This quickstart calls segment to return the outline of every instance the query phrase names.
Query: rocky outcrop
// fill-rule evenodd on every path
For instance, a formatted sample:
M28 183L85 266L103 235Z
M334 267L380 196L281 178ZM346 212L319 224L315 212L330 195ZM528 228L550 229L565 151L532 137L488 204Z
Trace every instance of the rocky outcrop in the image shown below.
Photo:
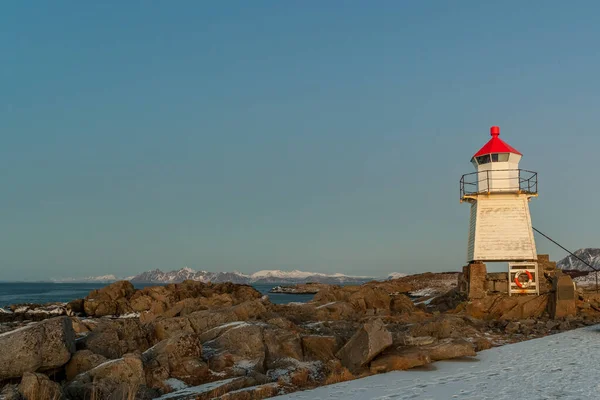
M78 342L78 349L86 349L110 359L121 358L125 353L136 352L142 352L148 349L151 345L148 338L152 333L147 328L141 324L139 320L131 318L126 319L102 320L97 324L91 332Z
M473 300L467 304L466 309L467 314L475 318L491 320L491 319L510 320L515 320L531 318L538 318L546 313L548 301L548 295L532 296L508 296L500 294L488 295L480 299Z
M232 325L213 340L203 343L204 356L213 371L222 371L233 368L243 371L253 371L264 372L265 354L266 349L265 346L262 326L248 323Z
M84 312L89 316L97 317L109 315L121 315L131 313L139 313L143 322L149 322L160 316L171 317L188 315L196 311L233 306L248 301L259 299L263 296L251 286L228 283L214 284L195 281L185 281L179 284L171 284L164 286L147 287L141 290L135 290L129 281L119 281L101 289L93 291L83 301Z
M304 283L300 284L287 286L277 286L273 288L268 292L272 293L295 294L315 294L323 290L327 290L332 287L339 288L339 286L329 285L321 283Z
M168 391L168 384L165 382L169 379L177 379L188 385L198 385L208 380L209 374L209 369L206 363L202 361L202 347L198 335L184 333L179 335L171 337L162 341L142 354L142 358L147 386L164 391Z
M384 323L379 318L368 322L344 345L336 355L341 360L343 365L352 371L356 371L361 367L369 363L375 357L384 350L392 345L392 335L385 327Z
M232 322L253 320L268 311L261 300L254 300L224 309L214 310L197 311L183 317L165 318L159 319L151 324L154 336L158 341L163 340L173 335L184 332L202 334L209 330Z
M27 372L39 372L57 368L67 363L75 351L75 335L68 317L58 317L23 327L0 335L0 380L20 377Z
M293 331L276 327L265 327L263 334L266 352L265 357L265 365L267 369L271 369L285 367L289 364L290 359L297 360L303 360L303 353L302 342L299 334Z
M100 289L92 291L84 300L83 306L85 313L89 316L99 317L109 315L119 315L129 313L133 311L128 301L130 297L134 294L135 290L132 284L128 281L118 281Z
M18 387L19 393L27 400L59 400L63 399L63 393L61 387L58 383L52 381L44 374L28 372L24 374Z

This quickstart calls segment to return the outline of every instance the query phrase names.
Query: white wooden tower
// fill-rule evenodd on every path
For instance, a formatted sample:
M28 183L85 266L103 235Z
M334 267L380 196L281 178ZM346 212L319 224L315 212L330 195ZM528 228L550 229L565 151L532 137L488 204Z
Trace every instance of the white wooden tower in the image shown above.
M537 197L537 173L519 169L519 164L522 154L499 138L500 128L494 125L491 129L491 139L470 160L476 169L474 173L463 175L460 182L461 194L461 201L469 202L471 206L467 258L467 263L482 262L510 262L509 268L522 266L521 271L537 272L527 266L537 266L537 256L529 208L529 200L533 197ZM537 273L533 278L537 282ZM508 280L513 281L512 274Z

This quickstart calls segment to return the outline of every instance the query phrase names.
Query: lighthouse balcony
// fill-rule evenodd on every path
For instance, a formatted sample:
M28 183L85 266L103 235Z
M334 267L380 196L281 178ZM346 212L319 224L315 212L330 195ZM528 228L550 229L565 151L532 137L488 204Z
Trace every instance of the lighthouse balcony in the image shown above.
M507 193L526 194L532 196L537 196L538 189L537 172L520 169L503 169L493 170L485 170L463 175L460 180L460 196L461 200L476 199L478 195L496 193Z

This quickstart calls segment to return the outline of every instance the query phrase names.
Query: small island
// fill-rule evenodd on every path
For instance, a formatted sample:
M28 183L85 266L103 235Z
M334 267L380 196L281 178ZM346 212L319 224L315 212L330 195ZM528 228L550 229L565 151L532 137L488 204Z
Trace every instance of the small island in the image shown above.
M293 285L277 286L271 289L268 293L287 294L315 294L322 290L323 290L332 286L327 284L312 282L308 282L310 283L305 283Z

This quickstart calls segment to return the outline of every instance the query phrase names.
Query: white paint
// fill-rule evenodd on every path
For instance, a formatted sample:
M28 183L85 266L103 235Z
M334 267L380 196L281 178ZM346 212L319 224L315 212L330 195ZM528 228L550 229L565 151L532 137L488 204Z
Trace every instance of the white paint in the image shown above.
M505 261L536 260L537 256L528 203L529 196L525 194L494 193L490 195L478 195L472 207L469 237L468 257L467 261Z
M600 353L598 342L600 335L600 325L589 327L482 351L471 361L441 361L433 364L434 371L415 370L392 372L323 387L308 391L294 393L273 398L281 400L301 399L310 400L360 400L473 399L487 399L502 400L529 399L533 400L552 399L571 400L600 398L600 384L598 380L597 364Z

